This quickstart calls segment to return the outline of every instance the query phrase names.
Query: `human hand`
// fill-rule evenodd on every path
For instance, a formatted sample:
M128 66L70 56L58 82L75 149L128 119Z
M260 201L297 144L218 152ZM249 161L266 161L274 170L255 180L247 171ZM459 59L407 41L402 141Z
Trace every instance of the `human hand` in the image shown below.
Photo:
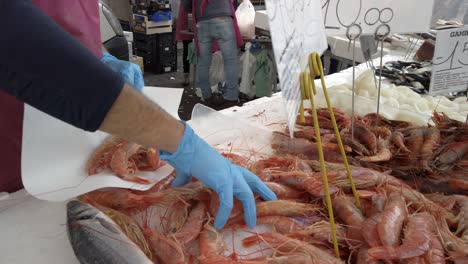
M189 125L185 123L185 132L177 151L171 154L160 151L160 158L167 162L175 168L177 173L176 178L173 183L173 187L179 187L189 182L192 176L196 178L213 190L219 195L220 205L214 224L217 229L221 229L226 223L229 218L233 205L233 195L242 202L243 206L246 224L251 228L256 227L256 207L253 192L259 194L263 199L268 201L277 199L276 195L255 175L246 169L231 163L202 139L196 135Z
M144 82L143 75L139 66L133 63L126 61L120 60L106 52L103 52L101 60L104 64L108 65L111 69L118 73L124 79L126 83L130 84L135 90L140 91L144 88Z

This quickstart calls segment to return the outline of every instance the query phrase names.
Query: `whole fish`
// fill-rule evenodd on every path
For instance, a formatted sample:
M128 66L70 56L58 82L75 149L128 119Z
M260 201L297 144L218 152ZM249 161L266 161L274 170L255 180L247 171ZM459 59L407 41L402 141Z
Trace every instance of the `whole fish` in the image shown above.
M90 263L97 264L123 264L127 263L152 264L153 262L143 253L141 249L124 234L115 222L102 212L92 206L79 201L70 201L67 205L67 222L69 238L74 252L81 264L86 264Z

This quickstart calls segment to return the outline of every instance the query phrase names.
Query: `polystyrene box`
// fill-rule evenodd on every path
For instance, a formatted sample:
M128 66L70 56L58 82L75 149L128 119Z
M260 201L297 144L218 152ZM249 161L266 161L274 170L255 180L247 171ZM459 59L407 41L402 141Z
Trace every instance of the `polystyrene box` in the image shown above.
M128 42L132 42L134 41L133 32L125 31L124 30L124 35L126 39Z
M266 10L262 10L260 11L256 11L255 21L254 23L256 28L258 28L269 31L270 30L269 23L269 19Z

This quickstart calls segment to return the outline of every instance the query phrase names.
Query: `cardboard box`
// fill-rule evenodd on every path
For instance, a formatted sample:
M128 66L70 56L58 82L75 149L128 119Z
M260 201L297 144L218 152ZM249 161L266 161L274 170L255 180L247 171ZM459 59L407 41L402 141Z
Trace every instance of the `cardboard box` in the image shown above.
M136 64L140 66L142 73L144 73L144 64L143 57L138 57L140 56L133 55L133 58L132 56L131 62Z

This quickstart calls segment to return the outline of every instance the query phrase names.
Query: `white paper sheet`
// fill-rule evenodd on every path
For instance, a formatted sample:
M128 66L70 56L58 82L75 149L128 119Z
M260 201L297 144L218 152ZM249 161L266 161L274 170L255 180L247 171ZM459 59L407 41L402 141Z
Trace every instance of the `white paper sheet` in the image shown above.
M285 107L290 128L294 128L294 124L297 113L299 109L301 97L300 80L300 73L305 70L308 63L308 57L313 51L322 54L327 48L327 40L325 30L323 23L319 0L265 0L269 21L269 23L275 57L284 100Z
M250 160L265 157L272 153L271 144L273 134L269 131L253 125L238 118L225 115L198 103L194 108L192 114L192 119L189 123L196 133L208 143L220 152L233 153L249 158Z
M91 133L85 132L26 105L23 126L22 163L22 179L26 190L31 194L40 199L55 201L63 201L100 188L109 187L131 188L141 190L146 190L152 185L143 185L125 181L113 175L109 172L103 172L97 176L88 177L85 170L87 160L96 147L100 145L107 134L101 132ZM179 118L177 112L184 89L145 87L144 94L157 103L174 117ZM142 172L137 175L156 182L160 179L170 174L173 170L168 164L154 172Z
M324 23L328 36L339 35L345 35L348 27L354 23L360 25L362 29L362 34L374 34L378 26L385 23L388 24L392 33L420 33L427 32L430 26L434 0L333 0L321 0Z

